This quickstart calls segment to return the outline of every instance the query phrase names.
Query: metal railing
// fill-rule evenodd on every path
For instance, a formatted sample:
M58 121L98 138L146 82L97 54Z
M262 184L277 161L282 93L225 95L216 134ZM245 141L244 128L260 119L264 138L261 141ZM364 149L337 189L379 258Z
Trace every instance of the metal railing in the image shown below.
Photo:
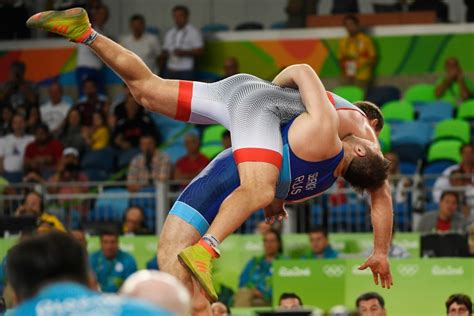
M179 195L184 182L168 181L145 186L139 192L128 192L126 182L93 182L26 184L19 184L8 186L4 194L0 196L0 215L13 215L18 207L22 204L26 192L34 190L42 194L44 203L44 210L57 216L67 227L72 228L88 222L122 222L125 210L132 205L138 205L143 209L146 216L146 226L155 233L160 232L166 217L172 205ZM330 190L307 202L288 206L290 214L289 220L285 225L285 232L304 232L314 225L322 225L332 232L365 232L371 230L369 199L367 195L359 195L350 188L333 186ZM397 231L412 231L417 219L423 212L436 210L438 206L432 199L432 185L438 175L391 178L392 183L399 181L408 181L406 186L394 185L392 191L394 206L394 223ZM253 232L257 223L265 219L262 211L253 214L237 232L246 233ZM471 204L474 197L474 189L472 185L445 188L464 194ZM84 192L72 193L67 191L82 191L78 188L84 188Z

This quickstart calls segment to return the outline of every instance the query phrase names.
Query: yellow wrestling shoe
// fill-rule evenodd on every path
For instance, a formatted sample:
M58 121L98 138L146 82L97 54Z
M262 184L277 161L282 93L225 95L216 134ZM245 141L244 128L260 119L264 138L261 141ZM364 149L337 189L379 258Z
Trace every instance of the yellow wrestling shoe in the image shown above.
M32 16L27 20L26 25L31 28L41 29L61 35L76 43L83 43L87 44L95 38L97 34L92 28L86 11L82 8L73 8L62 11L48 11L40 12Z
M206 294L206 295L211 302L216 302L218 298L216 290L214 288L212 278L212 262L214 259L219 257L219 253L205 242L201 240L198 244L188 247L179 253L178 258L181 263L191 272L195 279L199 282Z

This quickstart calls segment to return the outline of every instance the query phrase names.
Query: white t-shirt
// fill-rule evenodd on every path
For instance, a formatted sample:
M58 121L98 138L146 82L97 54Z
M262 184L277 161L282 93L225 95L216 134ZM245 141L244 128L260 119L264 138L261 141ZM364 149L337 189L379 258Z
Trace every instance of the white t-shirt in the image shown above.
M9 134L0 138L0 157L4 158L3 166L6 172L19 172L23 170L23 159L26 146L30 143L34 141L34 137L31 135L25 135L22 137L17 137L13 134Z
M165 36L164 47L169 53L169 57L167 61L167 68L173 71L191 71L194 67L194 58L189 56L179 57L173 54L173 50L179 49L186 50L202 48L203 46L203 39L200 32L195 27L188 23L184 28L180 29L174 27L167 32Z
M52 131L59 127L66 117L71 107L69 103L62 101L56 105L52 105L51 101L46 102L48 103L43 104L40 108L41 118L43 122L47 124L50 130Z
M144 33L138 40L131 34L123 37L120 42L121 45L130 50L139 56L152 71L154 73L158 73L157 58L161 53L161 47L158 39L155 35L148 33Z

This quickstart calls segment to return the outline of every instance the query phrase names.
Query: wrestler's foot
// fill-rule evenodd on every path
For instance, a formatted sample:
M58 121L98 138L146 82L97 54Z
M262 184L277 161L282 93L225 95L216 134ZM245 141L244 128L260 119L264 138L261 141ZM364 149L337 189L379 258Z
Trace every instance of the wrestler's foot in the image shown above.
M205 291L206 295L211 302L217 301L218 297L213 285L212 276L212 263L213 259L219 257L219 253L208 245L201 241L199 243L184 249L178 256L179 261L189 270Z
M83 8L73 8L63 11L48 11L40 12L32 16L27 20L26 25L31 28L41 29L61 35L74 42L81 43L86 43L93 36L95 37L97 33L92 29L87 13Z

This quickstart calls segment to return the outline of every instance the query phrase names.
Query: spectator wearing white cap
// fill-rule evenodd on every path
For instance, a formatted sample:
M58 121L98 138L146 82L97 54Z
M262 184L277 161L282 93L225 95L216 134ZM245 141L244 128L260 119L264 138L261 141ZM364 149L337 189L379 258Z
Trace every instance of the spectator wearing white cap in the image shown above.
M122 286L120 290L121 295L145 301L170 312L177 315L189 315L191 308L191 298L189 292L180 281L173 276L167 273L159 271L141 270L129 276Z
M76 148L68 147L63 150L61 160L57 172L48 179L51 184L55 183L57 184L61 183L61 185L54 186L50 186L50 192L53 193L65 194L84 193L88 191L87 186L83 186L75 184L68 185L67 182L87 182L88 180L87 176L80 170L79 152Z

